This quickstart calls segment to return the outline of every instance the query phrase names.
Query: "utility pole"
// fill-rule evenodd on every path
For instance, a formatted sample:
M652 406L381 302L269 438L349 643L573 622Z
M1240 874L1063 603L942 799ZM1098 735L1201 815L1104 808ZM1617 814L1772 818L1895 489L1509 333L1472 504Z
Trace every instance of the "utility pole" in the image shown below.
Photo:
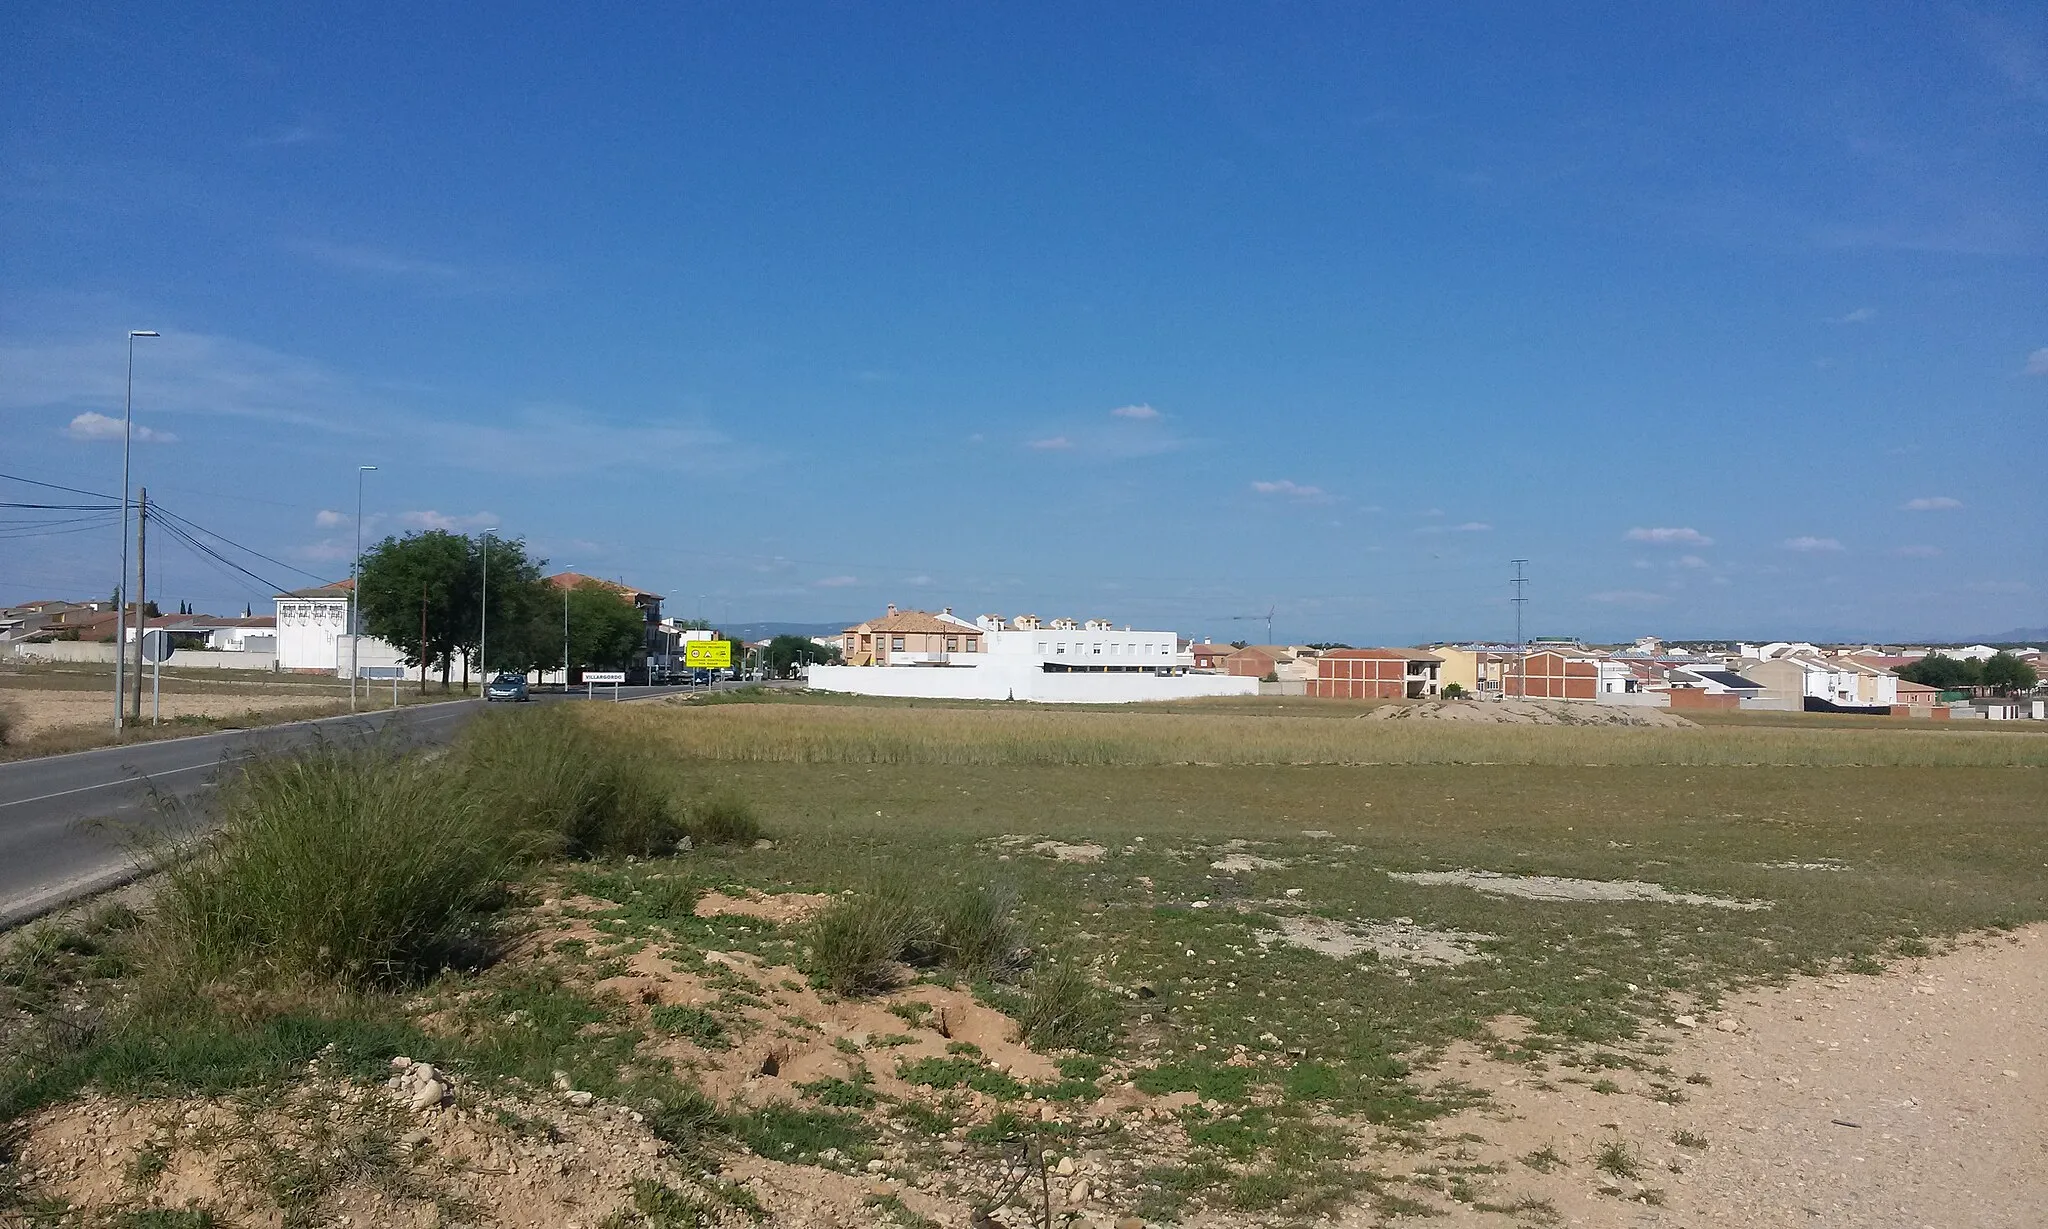
M147 497L146 488L139 489L137 503L137 585L133 693L130 719L139 726L143 689L143 666L142 643L147 624L146 551ZM120 651L125 655L128 649L123 644Z
M428 626L428 584L423 580L421 605L420 646L420 680L419 693L423 698L426 688L426 653Z
M482 579L480 597L479 655L478 662L480 695L488 685L486 647L487 643L488 589L488 552L491 536L497 527L491 527L483 530L481 555Z
M351 702L351 713L355 712L357 703L357 676L359 672L360 598L360 564L363 509L363 479L365 474L376 470L377 466L358 466L358 506L355 521L355 551L352 559L351 586L348 610L349 614Z
M119 540L121 555L119 581L114 596L116 609L115 662L115 685L113 695L113 724L117 738L123 728L126 697L124 692L126 609L128 602L127 540L132 436L132 400L135 339L139 337L158 338L161 334L153 330L130 330L127 335L128 355L124 418L121 491L122 513Z
M1511 600L1515 609L1517 672L1517 696L1526 699L1526 652L1523 634L1523 607L1528 599L1524 594L1524 586L1529 582L1523 572L1528 559L1516 559L1511 561L1516 568L1516 575L1511 579L1514 595Z

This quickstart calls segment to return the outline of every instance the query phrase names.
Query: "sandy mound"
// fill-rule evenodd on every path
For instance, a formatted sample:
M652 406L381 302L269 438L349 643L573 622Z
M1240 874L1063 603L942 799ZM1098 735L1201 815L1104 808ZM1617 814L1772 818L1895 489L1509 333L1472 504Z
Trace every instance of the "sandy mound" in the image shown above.
M1579 702L1510 699L1501 701L1435 700L1381 705L1361 714L1361 719L1388 720L1434 720L1486 724L1514 724L1680 728L1698 728L1695 722L1662 709Z
M1490 895L1549 901L1618 903L1640 901L1659 903L1700 905L1750 911L1768 909L1769 901L1746 901L1700 894L1673 892L1657 884L1640 881L1602 881L1550 876L1519 876L1487 871L1460 870L1445 872L1387 872L1392 879L1427 886L1464 886Z
M717 891L708 892L697 901L693 908L694 915L701 918L728 916L743 916L769 921L779 925L805 922L825 908L834 898L828 894L810 894L796 893L768 894L755 889L747 889L744 897L736 898Z

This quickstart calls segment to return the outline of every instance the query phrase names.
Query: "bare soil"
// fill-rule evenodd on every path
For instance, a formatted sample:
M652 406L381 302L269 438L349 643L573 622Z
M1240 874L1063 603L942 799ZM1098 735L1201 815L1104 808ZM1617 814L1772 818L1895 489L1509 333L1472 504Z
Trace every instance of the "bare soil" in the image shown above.
M1697 723L1662 709L1583 702L1508 699L1499 701L1435 700L1379 705L1360 715L1363 720L1431 720L1481 724L1504 724L1630 726L1668 728L1697 728Z
M20 719L14 735L25 740L62 727L90 726L111 720L111 697L105 692L62 691L27 688L0 688L0 699L18 712ZM337 701L333 695L285 695L255 690L211 692L203 694L164 691L156 711L166 720L187 717L229 718L251 713L291 712L332 707ZM146 686L143 704L144 722L148 721L152 708Z

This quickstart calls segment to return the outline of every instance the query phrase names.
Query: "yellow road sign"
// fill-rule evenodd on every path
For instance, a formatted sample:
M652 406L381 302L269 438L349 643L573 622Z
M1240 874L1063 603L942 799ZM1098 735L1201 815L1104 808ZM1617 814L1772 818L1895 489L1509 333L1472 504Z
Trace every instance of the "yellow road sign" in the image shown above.
M685 641L684 646L684 665L690 668L728 668L732 665L731 641L721 639Z

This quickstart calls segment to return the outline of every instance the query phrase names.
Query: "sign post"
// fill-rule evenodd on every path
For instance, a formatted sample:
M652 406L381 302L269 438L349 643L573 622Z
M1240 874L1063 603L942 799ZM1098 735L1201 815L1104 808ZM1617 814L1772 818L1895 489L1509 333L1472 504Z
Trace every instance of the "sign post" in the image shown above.
M602 684L612 686L614 702L618 701L618 687L624 683L626 677L624 671L592 671L586 670L584 674L586 685L586 697L594 700L594 686Z
M141 634L141 654L146 661L152 664L152 690L151 713L152 724L159 724L160 702L160 669L162 661L169 657L174 650L169 633L161 629L149 629Z
M388 677L392 683L392 706L395 710L399 705L399 681L404 675L405 671L403 666L361 666L355 672L365 679L375 679Z

